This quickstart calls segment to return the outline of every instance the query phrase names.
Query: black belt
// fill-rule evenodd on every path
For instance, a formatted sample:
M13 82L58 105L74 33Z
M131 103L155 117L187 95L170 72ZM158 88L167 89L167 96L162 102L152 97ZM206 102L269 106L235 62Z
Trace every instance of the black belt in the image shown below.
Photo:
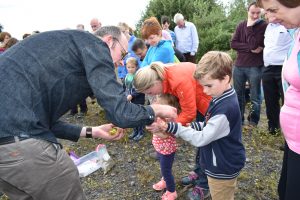
M0 138L0 145L10 144L15 142L24 140L29 139L29 137L25 137L11 136L7 136L9 137L4 137Z

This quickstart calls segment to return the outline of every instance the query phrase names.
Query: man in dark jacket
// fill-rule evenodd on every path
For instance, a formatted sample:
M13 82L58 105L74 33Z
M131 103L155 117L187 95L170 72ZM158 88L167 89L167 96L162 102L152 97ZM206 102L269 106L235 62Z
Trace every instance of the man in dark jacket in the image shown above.
M76 141L81 137L89 137L109 139L118 139L123 135L119 133L115 136L110 136L109 132L113 126L111 124L94 127L82 127L66 123L59 120L68 110L93 93L101 107L105 110L107 118L115 125L121 127L132 127L151 124L156 116L176 118L176 110L170 107L145 106L139 106L128 102L121 85L117 82L113 63L117 63L125 56L128 42L125 37L117 27L110 26L99 29L94 35L86 32L74 30L53 31L37 34L19 43L1 55L0 62L0 103L0 154L0 189L11 199L38 199L49 200L58 199L81 200L86 199L80 184L77 169L65 151L61 147L56 138L66 139Z
M261 80L262 66L264 65L263 60L264 35L267 23L261 19L261 8L257 7L256 3L254 2L249 5L248 10L248 19L240 23L237 27L231 42L231 48L237 51L237 57L234 68L233 75L234 88L235 88L238 98L241 113L242 117L242 121L244 124L245 100L245 85L247 81L249 81L250 87L250 96L251 106L250 113L248 118L249 122L249 125L254 126L258 124L260 118L261 96Z

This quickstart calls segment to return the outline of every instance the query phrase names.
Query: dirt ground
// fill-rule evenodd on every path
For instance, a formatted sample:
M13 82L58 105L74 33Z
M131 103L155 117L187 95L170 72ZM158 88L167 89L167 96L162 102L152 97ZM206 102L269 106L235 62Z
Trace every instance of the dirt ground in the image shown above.
M69 149L75 151L77 155L81 156L85 155L94 150L98 144L105 144L109 153L115 164L113 168L105 174L101 169L81 179L82 184L88 200L159 200L163 192L155 192L152 188L152 184L160 180L161 176L158 161L150 157L149 153L153 148L151 142L151 134L147 133L145 137L139 142L128 140L127 136L121 140L110 142L100 139L82 139L77 143L66 141L61 141L65 149ZM236 200L277 200L277 185L280 173L283 152L278 149L283 143L282 135L272 136L267 133L265 110L261 110L261 121L258 127L251 130L244 128L243 135L243 139L246 150L246 154L247 158L245 166L238 179L238 188L236 192ZM178 200L185 200L187 191L190 188L184 187L180 184L180 179L193 169L195 153L196 148L178 138L179 146L177 151L173 168L173 172L176 182L176 190L179 195ZM106 123L103 110L96 104L88 103L89 109L87 115L81 118L77 116L72 117L65 115L62 120L81 125L88 125L92 126L99 125ZM126 131L130 134L131 128ZM2 196L1 200L8 199Z

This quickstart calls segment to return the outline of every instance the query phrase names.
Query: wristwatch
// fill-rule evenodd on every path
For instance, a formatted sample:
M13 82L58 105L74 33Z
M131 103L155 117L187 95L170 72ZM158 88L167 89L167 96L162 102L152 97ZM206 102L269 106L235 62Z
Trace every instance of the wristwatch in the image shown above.
M93 138L92 135L92 127L87 127L86 130L86 138Z

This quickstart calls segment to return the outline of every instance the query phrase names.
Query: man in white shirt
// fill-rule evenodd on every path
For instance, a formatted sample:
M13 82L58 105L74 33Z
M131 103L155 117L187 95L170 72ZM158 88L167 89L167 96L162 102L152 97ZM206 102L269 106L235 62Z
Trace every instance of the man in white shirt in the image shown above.
M183 53L185 57L187 62L197 63L196 62L196 55L199 43L199 40L197 30L195 26L192 22L185 21L183 15L179 13L176 13L174 17L174 21L177 25L174 30L176 37L176 43L175 45L178 50L182 53Z
M282 66L285 58L292 42L292 38L285 27L279 24L269 23L266 29L264 43L265 47L263 51L264 69L263 67L262 79L266 108L266 112L268 120L268 129L271 134L276 134L280 128L279 118L280 108L280 101L279 103L280 97L283 105L284 97L282 86L281 77Z

